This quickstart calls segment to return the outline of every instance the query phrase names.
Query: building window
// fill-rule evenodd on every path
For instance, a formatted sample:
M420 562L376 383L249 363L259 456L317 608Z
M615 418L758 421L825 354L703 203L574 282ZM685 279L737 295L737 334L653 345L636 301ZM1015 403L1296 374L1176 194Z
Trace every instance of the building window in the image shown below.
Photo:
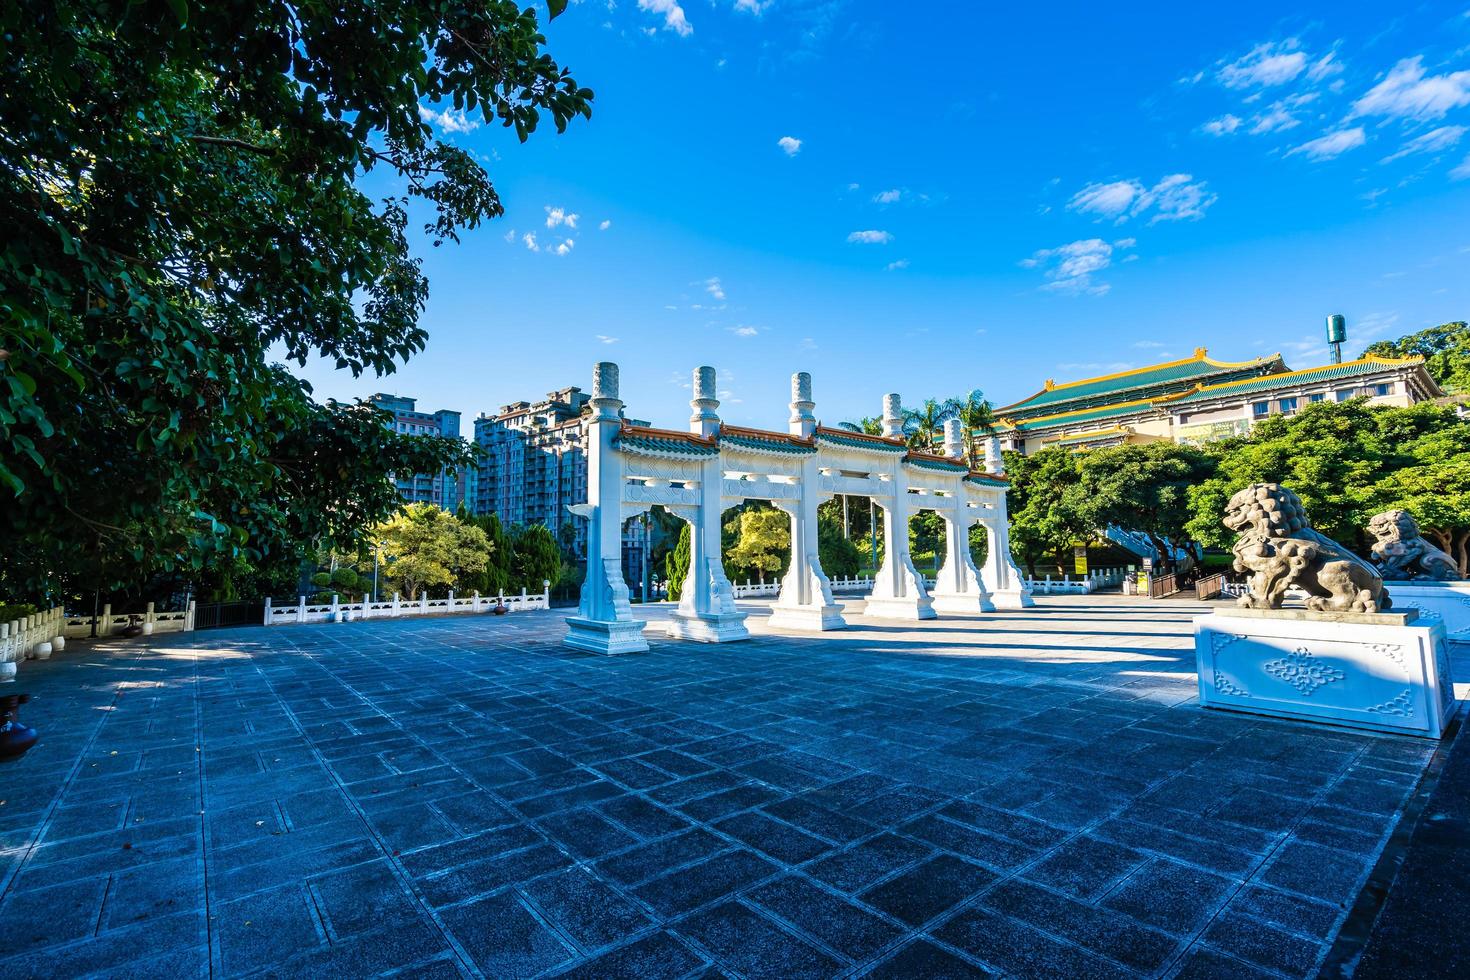
M1190 415L1181 413L1178 418L1178 423L1182 425L1188 423Z
M1279 410L1283 414L1293 414L1297 411L1298 399L1294 397L1278 399Z
M1350 390L1338 390L1335 394L1335 400L1338 402L1344 402L1351 399L1354 393Z
M1263 417L1269 414L1269 402L1263 401L1253 403L1252 408L1254 416L1258 418Z
M1380 383L1373 386L1373 394L1377 397L1384 397L1391 394L1392 386L1388 383Z
M1325 393L1316 393L1309 395L1309 401L1312 403L1319 403L1325 400Z

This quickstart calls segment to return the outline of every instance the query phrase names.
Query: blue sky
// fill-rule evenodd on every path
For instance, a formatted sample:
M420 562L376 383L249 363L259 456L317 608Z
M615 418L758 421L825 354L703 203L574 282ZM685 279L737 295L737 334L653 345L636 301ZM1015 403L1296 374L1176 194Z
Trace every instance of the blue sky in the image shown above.
M420 250L431 285L428 349L391 377L354 379L317 363L302 371L322 396L346 398L385 389L465 413L465 435L475 414L574 383L588 388L593 361L618 361L628 413L671 428L686 425L691 368L717 366L727 421L783 428L792 371L812 372L818 417L829 423L879 413L883 392L900 391L906 404L980 388L998 405L1029 395L1048 377L1061 381L1187 355L1198 345L1235 360L1280 350L1294 368L1325 362L1322 317L1346 313L1351 347L1470 315L1470 3L1281 5L1276 3L1178 4L907 4L870 0L577 0L547 30L550 52L597 94L593 116L559 135L549 126L522 145L502 128L425 106L444 135L483 158L508 211L458 244Z

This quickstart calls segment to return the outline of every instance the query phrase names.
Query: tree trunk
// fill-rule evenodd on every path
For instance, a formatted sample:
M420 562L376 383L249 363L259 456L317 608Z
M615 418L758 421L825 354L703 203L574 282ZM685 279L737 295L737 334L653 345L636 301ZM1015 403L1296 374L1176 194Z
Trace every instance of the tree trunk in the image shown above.
M1463 529L1458 533L1453 554L1457 562L1459 573L1462 578L1470 574L1470 529Z

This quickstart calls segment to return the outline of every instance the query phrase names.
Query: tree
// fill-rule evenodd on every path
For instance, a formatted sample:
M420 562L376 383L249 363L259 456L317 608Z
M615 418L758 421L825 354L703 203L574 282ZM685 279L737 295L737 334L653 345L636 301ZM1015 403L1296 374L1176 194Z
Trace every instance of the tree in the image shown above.
M1188 525L1191 519L1190 490L1212 476L1216 459L1200 449L1164 441L1103 448L1082 453L1079 471L1080 511L1094 530L1114 525L1147 535L1168 568L1174 566L1174 553L1192 546Z
M270 361L274 354L302 363L319 355L356 374L389 372L426 343L418 319L428 292L408 231L411 213L435 246L503 212L496 190L473 155L438 138L424 111L476 114L528 136L546 114L558 129L589 113L592 95L544 53L535 11L510 0L367 0L205 3L186 0L18 0L0 7L5 53L0 74L0 210L7 229L0 258L0 485L14 496L0 511L0 587L14 594L139 580L175 568L203 577L240 559L277 563L315 542L347 543L398 506L388 473L436 471L465 461L462 446L392 433L380 411L313 400L310 388ZM377 202L362 191L369 172L391 191Z
M944 423L955 417L955 406L950 402L940 402L932 398L925 400L919 408L905 410L904 414L908 443L911 448L933 453L937 444L942 443Z
M1219 444L1214 450L1220 456L1216 474L1192 491L1190 533L1207 545L1225 548L1234 538L1219 522L1230 495L1254 482L1278 482L1298 493L1314 529L1366 556L1371 543L1365 530L1372 515L1393 507L1413 513L1423 532L1465 565L1465 551L1470 533L1470 493L1466 492L1470 466L1470 422L1447 406L1423 403L1408 407L1370 406L1361 398L1345 403L1314 403L1295 416L1272 416L1256 424L1249 436Z
M734 545L725 551L725 565L734 572L732 579L757 577L762 582L768 574L775 577L783 570L790 555L790 517L784 512L769 506L758 508L750 505L736 517L737 535Z
M839 427L854 432L870 435L882 435L883 430L881 418L863 417L858 422L846 421L838 423Z
M1470 393L1470 325L1465 321L1454 321L1401 337L1397 340L1376 342L1365 348L1364 354L1395 357L1419 356L1425 358L1425 368L1438 384L1447 391L1461 394Z
M819 560L823 570L829 577L848 578L856 576L861 566L861 554L853 543L843 535L840 520L821 513L818 522L818 548Z
M545 582L556 584L560 579L562 571L561 551L553 535L543 524L534 524L514 529L511 545L511 584L513 588L518 586L532 592L540 592Z
M972 389L962 398L950 399L948 403L953 417L961 421L968 464L972 470L982 470L984 463L984 439L994 431L995 419L991 405L984 397L981 389Z
M484 533L489 546L486 565L482 571L466 576L462 583L464 589L477 592L483 596L503 595L510 587L512 559L511 543L497 515L492 513L480 515L458 515L461 520L478 528Z
M1078 454L1061 448L1047 448L1030 455L1012 451L1005 454L1006 472L1011 481L1008 497L1012 554L1032 578L1036 577L1038 562L1051 555L1060 569L1065 565L1067 553L1076 541L1090 539L1097 529L1080 488L1080 463Z
M909 517L909 542L911 555L931 555L942 561L939 554L945 538L946 530L943 518L934 510L922 510Z
M665 558L665 573L669 599L676 602L680 600L690 566L692 545L690 525L686 522L682 522L683 526L680 531L676 545Z
M1362 398L1341 403L1325 402L1310 404L1294 416L1273 415L1256 423L1248 436L1223 442L1212 448L1219 460L1216 471L1191 494L1189 533L1206 546L1229 548L1235 537L1219 523L1228 501L1235 492L1255 482L1281 482L1298 494L1315 530L1354 549L1363 550L1365 528L1378 500L1373 487L1389 473L1413 461L1399 453L1424 433L1438 427L1449 410L1425 404L1408 409L1371 408Z
M482 571L487 563L490 545L483 531L460 521L448 511L427 502L407 505L390 520L372 529L372 539L383 542L384 577L399 583L399 592L413 600L421 587L453 586L458 578Z

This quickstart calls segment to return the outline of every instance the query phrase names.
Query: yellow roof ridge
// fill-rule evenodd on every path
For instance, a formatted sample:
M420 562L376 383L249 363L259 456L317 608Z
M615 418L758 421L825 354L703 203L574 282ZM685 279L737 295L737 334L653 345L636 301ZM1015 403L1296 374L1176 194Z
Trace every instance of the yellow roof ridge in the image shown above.
M1268 376L1273 380L1285 379L1326 369L1346 367L1363 364L1381 364L1387 366L1399 366L1423 364L1425 358L1415 355L1403 358L1398 358L1372 354L1366 354L1354 360L1289 371ZM1258 382L1262 378L1246 378L1209 385L1198 384L1194 390L1182 394L1196 394L1201 392L1218 390Z
M1155 370L1199 362L1222 368L1233 368L1248 367L1280 359L1282 355L1278 352L1270 355L1237 362L1225 361L1209 358L1207 347L1197 347L1192 356L1059 384L1048 378L1042 390L1004 407L1000 411L1020 406L1046 393L1098 382L1112 380Z
M1064 418L1070 416L1098 411L1119 409L1137 405L1142 406L1151 406L1156 403L1171 401L1191 393L1189 390L1181 392L1151 397L1084 407L1063 412L1023 419L1019 423L1029 426ZM1000 416L998 422L1014 427L1018 420Z

